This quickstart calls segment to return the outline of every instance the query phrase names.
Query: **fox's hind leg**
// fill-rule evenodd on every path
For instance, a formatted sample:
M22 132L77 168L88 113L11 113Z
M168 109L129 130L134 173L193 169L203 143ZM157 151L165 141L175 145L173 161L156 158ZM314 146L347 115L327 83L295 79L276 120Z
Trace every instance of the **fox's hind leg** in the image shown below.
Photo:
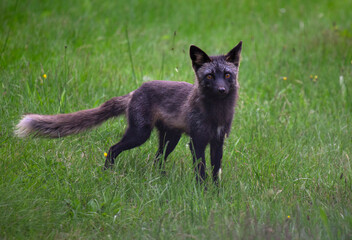
M142 128L129 127L126 131L121 141L111 147L110 148L108 154L106 158L104 169L106 169L113 166L114 164L114 160L121 152L134 148L143 144L150 136L152 129L151 127L147 126Z
M153 128L151 114L149 109L147 108L142 109L137 107L139 106L138 104L136 108L130 107L128 111L128 121L129 125L121 141L111 147L110 147L105 163L105 169L111 167L114 163L115 158L122 152L136 147L142 145L150 136L151 132Z
M156 154L154 163L155 165L159 165L160 169L162 166L162 162L161 160L163 157L165 162L169 155L175 148L178 143L181 136L181 134L179 131L175 130L168 129L161 125L157 125L157 127L159 131L159 146L158 150Z

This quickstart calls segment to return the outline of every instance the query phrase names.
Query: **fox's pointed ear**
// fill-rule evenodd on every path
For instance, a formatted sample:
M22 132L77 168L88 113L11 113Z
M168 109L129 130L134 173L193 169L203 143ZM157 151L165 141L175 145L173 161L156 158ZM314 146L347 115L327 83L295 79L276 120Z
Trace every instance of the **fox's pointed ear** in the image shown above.
M235 66L239 66L240 58L242 47L242 41L241 41L228 53L227 53L225 57L226 61L231 62L235 64Z
M190 48L190 57L192 61L192 65L195 70L198 70L204 63L211 62L211 60L207 54L199 48L194 45L191 45Z

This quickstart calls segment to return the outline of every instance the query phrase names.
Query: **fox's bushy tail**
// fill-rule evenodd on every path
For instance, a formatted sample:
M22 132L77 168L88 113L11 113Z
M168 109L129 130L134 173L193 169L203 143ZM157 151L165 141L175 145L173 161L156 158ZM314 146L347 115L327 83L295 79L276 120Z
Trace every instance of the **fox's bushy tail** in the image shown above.
M112 98L98 107L93 109L84 110L73 113L66 114L48 115L30 114L24 115L16 127L15 134L20 137L26 137L30 135L37 136L55 138L62 137L73 134L76 134L99 125L110 118L125 114L127 108L132 94Z

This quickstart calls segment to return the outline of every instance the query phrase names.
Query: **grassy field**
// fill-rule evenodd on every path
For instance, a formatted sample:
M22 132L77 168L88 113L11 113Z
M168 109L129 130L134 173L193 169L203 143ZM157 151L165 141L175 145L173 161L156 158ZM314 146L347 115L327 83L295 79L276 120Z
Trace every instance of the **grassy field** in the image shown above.
M190 0L159 1L153 0L109 1L12 1L1 0L0 5L0 234L0 239L266 239L352 239L352 229L352 3L348 1L198 1ZM78 135L60 139L17 139L12 132L23 113L57 114L95 107L112 97L128 93L145 81L156 79L193 82L194 78L188 53L189 45L195 44L210 54L226 53L242 39L244 44L240 72L240 97L231 133L225 144L222 179L218 189L209 180L207 192L195 183L191 157L188 147L188 137L184 136L166 164L167 175L163 176L153 166L153 158L157 148L156 133L141 147L124 153L117 159L114 171L102 171L105 151L122 137L126 125L124 118L110 120L97 129Z

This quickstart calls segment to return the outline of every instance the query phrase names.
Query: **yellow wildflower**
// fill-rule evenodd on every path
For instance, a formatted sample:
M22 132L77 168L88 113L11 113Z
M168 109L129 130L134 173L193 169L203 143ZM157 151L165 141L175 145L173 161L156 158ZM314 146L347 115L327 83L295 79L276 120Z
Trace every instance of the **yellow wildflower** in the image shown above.
M287 219L290 219L291 218L289 214L287 217Z
M46 79L47 77L47 75L45 74L43 74L43 78Z
M286 81L287 79L286 75L284 78L283 76L283 80Z
M317 82L318 78L317 74L316 76L315 74L313 81L313 82Z
M104 151L104 155L106 158L108 154L105 152Z

